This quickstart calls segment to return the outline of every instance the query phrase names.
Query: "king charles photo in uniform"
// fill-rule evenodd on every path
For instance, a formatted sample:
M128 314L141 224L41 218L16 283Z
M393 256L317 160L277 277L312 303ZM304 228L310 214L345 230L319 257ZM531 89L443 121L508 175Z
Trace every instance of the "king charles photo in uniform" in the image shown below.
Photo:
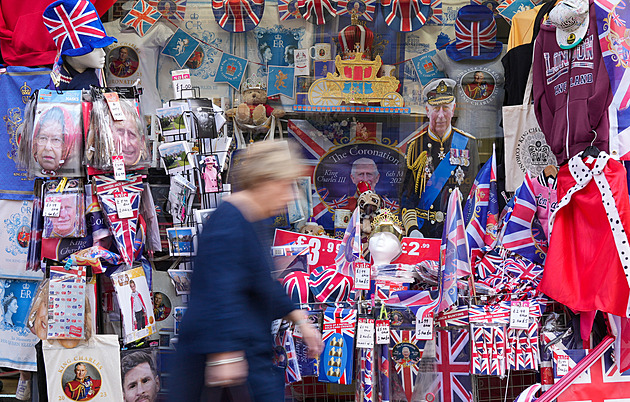
M423 91L429 125L428 129L421 132L407 147L406 167L401 196L402 220L408 236L420 237L441 238L449 196L453 188L459 187L463 195L468 194L478 170L479 160L475 137L456 128L451 125L456 103L454 94L456 82L450 79L442 78L433 80L427 84Z
M87 401L95 397L100 389L101 384L100 380L91 378L88 374L86 363L78 362L74 368L75 378L64 385L64 392L67 397L75 401Z

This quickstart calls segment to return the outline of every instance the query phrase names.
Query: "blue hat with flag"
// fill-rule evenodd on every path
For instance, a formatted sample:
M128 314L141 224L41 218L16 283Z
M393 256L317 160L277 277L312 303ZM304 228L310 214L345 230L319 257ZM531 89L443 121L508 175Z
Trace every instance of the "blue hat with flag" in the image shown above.
M501 52L503 48L503 44L496 39L497 29L493 13L489 8L479 5L468 5L461 8L458 12L455 24L455 32L456 40L446 47L446 54L454 61L467 60L491 60L497 57Z
M94 49L107 47L118 40L114 37L108 36L93 4L87 0L57 0L49 5L44 11L43 20L57 47L57 53L56 64L63 64L62 56L76 57L91 53Z

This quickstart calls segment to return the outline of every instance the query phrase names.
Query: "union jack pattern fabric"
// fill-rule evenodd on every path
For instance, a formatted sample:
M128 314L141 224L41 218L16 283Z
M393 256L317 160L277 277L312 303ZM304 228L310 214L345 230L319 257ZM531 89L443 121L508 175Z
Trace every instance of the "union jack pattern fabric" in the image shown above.
M355 208L350 220L346 229L337 254L335 258L335 264L337 268L337 271L346 276L354 277L354 272L352 262L358 259L361 254L361 221L359 216L360 212L359 208Z
M263 14L264 4L264 0L213 0L212 3L215 18L220 27L229 32L245 32L254 28L258 25Z
M299 3L299 9L303 18L309 22L318 25L322 25L333 18L337 15L337 0L301 0Z
M496 23L493 19L488 26L480 30L480 21L472 21L470 26L467 26L458 19L457 19L455 24L456 44L457 51L463 51L468 49L470 57L476 57L481 55L482 49L493 50L496 45Z
M134 247L139 214L140 193L128 193L128 195L133 213L133 217L119 219L114 195L106 194L98 194L104 212L105 211L108 223L117 245L120 254L125 264L131 266L134 260Z
M529 175L526 175L523 183L517 190L514 196L514 207L505 224L500 237L499 242L504 248L529 259L531 261L539 264L543 264L546 256L547 248L547 241L541 228L535 228L537 204Z
M338 0L338 11L337 15L349 15L353 13L352 10L354 3L358 1L364 5L365 9L362 13L359 14L359 19L370 21L374 21L374 15L376 7L376 0Z
M452 307L439 313L436 318L436 322L439 327L449 327L456 326L467 327L469 324L469 310L468 306L462 305L464 306L453 306Z
M503 257L497 253L494 249L485 254L475 267L475 273L477 279L483 279L497 272L503 261Z
M464 209L464 214L466 225L466 232L468 239L470 249L480 249L486 246L493 246L496 241L498 233L498 226L499 210L497 190L496 157L494 147L492 156L484 165L477 175L469 194Z
M325 382L330 382L342 384L348 384L352 383L353 376L354 342L357 313L356 309L327 308L324 314L322 337L324 344L324 350L320 359L319 380Z
M309 280L310 280L310 290L316 300L323 303L328 302L336 302L347 301L351 290L353 287L353 281L351 277L343 275L335 270L333 266L327 267L318 267L311 272Z
M390 28L402 32L411 32L419 29L426 24L430 16L431 10L431 0L381 0L385 21Z
M410 290L406 291L398 291L393 293L385 302L386 305L391 306L398 306L407 307L419 317L425 318L427 316L438 306L439 300L439 294L435 291L425 291Z
M302 17L299 11L298 4L298 0L278 0L278 11L280 20L283 21L294 19L301 19Z
M536 394L541 388L541 383L537 383L532 385L525 390L521 392L521 393L515 401L516 402L533 402L536 398Z
M457 302L457 278L471 273L470 266L470 255L460 202L461 194L457 187L450 194L443 234L441 247L444 251L444 256L442 260L441 280L440 281L440 303L437 310L439 312L446 309Z
M374 364L374 353L373 349L361 349L361 386L362 402L374 402L375 377Z
M472 383L470 373L470 335L468 329L455 329L457 330L438 331L436 338L436 379L431 388L432 392L437 396L436 401L445 402L472 402Z
M127 181L116 181L113 175L97 175L93 176L96 186L97 194L112 194L116 192L142 192L144 188L142 182L142 176L139 174L127 174Z
M122 19L122 23L133 28L141 37L145 35L158 20L161 16L161 13L154 7L144 0L138 0L126 16Z
M284 348L286 352L286 357L287 365L285 371L285 383L290 384L301 380L301 375L295 349L294 340L290 330L285 330L282 337Z
M389 355L389 345L380 345L379 352L380 357L378 371L379 369L379 389L378 398L379 402L389 402L390 368Z
M399 377L406 399L410 402L412 398L416 380L419 370L418 364L423 352L426 341L421 341L417 339L415 330L391 330L390 335L390 354L394 363L395 370ZM408 358L404 357L402 353L403 347L412 350ZM417 356L414 356L414 351L416 351Z
M171 6L170 10L167 14L166 12L162 14L164 17L173 20L183 21L185 17L186 8L187 0L169 0L167 1ZM159 1L155 0L149 0L149 4L155 8L159 10L159 6L158 8ZM172 8L174 4L174 9Z
M429 20L429 22L431 22L437 24L441 24L443 23L443 19L442 0L431 0L431 16Z
M285 276L283 280L283 285L286 292L294 303L299 304L305 304L311 302L310 297L309 274L302 271L294 271Z

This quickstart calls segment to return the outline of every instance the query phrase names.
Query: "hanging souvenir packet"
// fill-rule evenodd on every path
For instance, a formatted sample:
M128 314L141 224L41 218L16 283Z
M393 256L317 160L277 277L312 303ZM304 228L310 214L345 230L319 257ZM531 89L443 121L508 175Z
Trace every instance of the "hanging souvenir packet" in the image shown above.
M82 179L72 179L68 180L64 178L60 180L53 180L46 182L44 186L43 205L44 226L43 229L43 238L80 238L86 236L87 232L85 217L85 195Z
M297 361L299 366L299 370L302 376L319 376L319 365L320 367L319 357L315 358L310 358L308 355L308 348L302 337L302 334L298 326L294 328L293 334L293 338L295 346ZM321 331L322 325L322 319L323 313L320 311L313 310L307 312L309 323L317 328L318 331Z
M32 115L33 123L27 122L28 131L23 131L21 138L27 142L20 149L21 154L20 159L28 162L28 170L30 175L41 177L61 176L72 177L79 177L83 176L81 156L82 144L81 104L82 98L81 91L67 91L63 93L42 89L37 92L37 102ZM28 152L29 156L24 155L23 152ZM30 143L29 149L25 146Z
M111 278L113 282L123 319L123 335L125 343L129 343L134 341L154 334L156 331L152 300L144 271L142 267L138 267L128 270L119 272L112 274Z
M123 162L126 171L150 167L150 157L147 137L145 131L145 124L140 117L138 109L138 100L126 98L116 92L105 92L101 89L93 89L91 93L92 97L92 108L90 116L90 124L86 139L85 159L88 166L105 172L116 170L118 163Z
M419 364L423 354L426 341L422 341L417 338L415 329L404 330L402 329L392 329L390 332L390 349L389 351L393 365L393 370L390 371L390 376L395 375L402 386L403 391L407 401L411 401L415 387L416 380L419 370ZM396 395L391 396L396 398Z
M285 373L285 384L293 383L301 380L301 374L297 357L296 349L293 336L288 326L280 329L274 336L273 346L274 356L274 366L283 369Z
M48 304L48 328L47 339L85 339L85 318L84 314L86 291L86 271L84 266L74 266L67 269L62 266L51 266L50 273Z
M320 358L320 365L319 380L323 382L327 382L343 384L351 384L353 377L353 360L355 331L357 316L357 311L353 309L331 308L327 308L324 314L323 331L324 350Z

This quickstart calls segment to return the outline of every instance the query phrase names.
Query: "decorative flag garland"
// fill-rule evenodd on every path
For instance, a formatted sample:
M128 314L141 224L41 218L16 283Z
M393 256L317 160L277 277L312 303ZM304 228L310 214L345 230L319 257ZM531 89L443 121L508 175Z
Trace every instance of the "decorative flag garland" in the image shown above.
M126 16L122 19L121 23L131 27L142 37L151 29L161 16L159 11L145 0L138 0Z

